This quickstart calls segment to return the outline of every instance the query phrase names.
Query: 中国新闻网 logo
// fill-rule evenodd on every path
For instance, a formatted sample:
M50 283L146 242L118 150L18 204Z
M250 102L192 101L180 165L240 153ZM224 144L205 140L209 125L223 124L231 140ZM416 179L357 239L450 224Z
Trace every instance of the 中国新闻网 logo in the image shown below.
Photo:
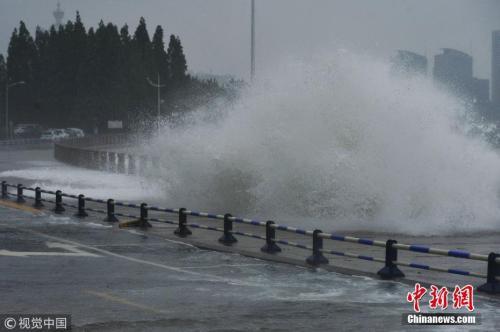
M416 312L420 312L420 302L423 298L425 294L429 295L430 299L428 302L430 310L439 308L443 310L447 309L449 304L449 297L450 293L447 287L442 287L440 288L434 285L430 285L430 291L425 287L422 286L418 283L416 283L413 292L407 292L407 301L413 304L413 310ZM473 289L473 285L466 285L462 287L456 285L451 295L452 305L453 309L458 309L465 308L471 312L474 310Z

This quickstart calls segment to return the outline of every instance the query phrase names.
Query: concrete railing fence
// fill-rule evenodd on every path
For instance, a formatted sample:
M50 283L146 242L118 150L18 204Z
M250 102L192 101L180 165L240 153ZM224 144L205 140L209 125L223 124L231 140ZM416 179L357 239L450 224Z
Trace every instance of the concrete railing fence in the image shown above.
M23 149L30 148L47 148L52 146L53 142L49 140L45 140L38 138L23 138L21 139L0 140L0 149L12 149L25 148Z
M126 152L112 151L119 148L125 149L131 142L130 136L126 134L112 134L108 135L98 135L82 138L76 138L54 143L54 157L58 161L72 165L96 170L100 170L124 174L141 174L146 172L150 168L159 164L159 159L145 155L137 155Z

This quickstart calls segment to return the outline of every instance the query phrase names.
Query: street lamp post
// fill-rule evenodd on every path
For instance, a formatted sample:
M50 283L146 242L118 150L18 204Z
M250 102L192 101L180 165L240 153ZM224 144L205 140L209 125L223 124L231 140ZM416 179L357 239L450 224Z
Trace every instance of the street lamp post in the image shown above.
M16 86L23 85L26 83L23 81L19 81L13 83L7 84L9 83L6 84L5 109L5 134L7 139L10 138L9 123L9 118L8 120L9 114L9 88Z
M255 74L255 0L251 0L251 71L250 69L251 75L251 80L253 81Z
M165 85L161 85L160 82L160 75L158 71L157 78L157 83L153 83L148 77L147 79L148 83L152 86L157 88L157 127L158 133L160 130L160 124L161 112L160 114L161 101L160 88L165 87Z

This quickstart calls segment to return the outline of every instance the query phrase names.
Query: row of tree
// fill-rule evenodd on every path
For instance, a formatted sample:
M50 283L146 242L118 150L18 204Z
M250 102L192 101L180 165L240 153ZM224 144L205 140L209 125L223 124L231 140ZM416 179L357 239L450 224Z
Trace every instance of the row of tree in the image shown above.
M76 19L58 27L52 26L48 31L37 27L34 39L23 22L13 31L8 48L7 60L0 54L0 87L10 82L24 81L25 85L9 89L11 121L15 123L38 123L48 126L63 127L76 126L88 129L105 127L108 120L121 120L126 124L136 123L140 119L148 118L156 114L156 90L148 83L147 78L155 82L158 74L165 87L161 89L163 102L161 108L163 116L192 109L224 93L224 89L212 80L199 80L187 74L187 64L180 38L171 34L166 51L164 41L164 30L158 25L151 39L144 18L140 19L139 24L131 36L127 24L120 29L112 23L105 24L101 21L96 29L90 27L87 31L77 11Z

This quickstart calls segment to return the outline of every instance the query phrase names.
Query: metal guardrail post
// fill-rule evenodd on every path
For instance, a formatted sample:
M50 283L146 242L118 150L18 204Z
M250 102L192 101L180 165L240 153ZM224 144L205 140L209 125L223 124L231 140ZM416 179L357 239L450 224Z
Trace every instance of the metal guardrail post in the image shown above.
M22 184L18 184L17 187L17 203L24 203L25 201L24 197L23 196L23 186Z
M309 264L315 266L322 264L328 264L328 259L323 255L321 251L323 248L323 239L317 235L323 232L322 231L317 229L313 231L313 251L312 255L307 258L306 261Z
M270 220L266 222L266 243L261 249L262 252L270 253L270 254L278 252L281 252L281 248L276 244L275 239L275 228L271 227L271 225L275 224L274 221Z
M187 214L185 214L186 209L184 208L180 208L179 210L178 223L178 228L173 233L180 237L185 237L192 234L192 232L188 229L186 224L187 222Z
M107 216L104 220L104 221L111 222L117 222L120 221L116 218L115 213L115 203L113 199L108 199L107 202Z
M42 202L42 200L41 193L42 195L41 189L40 187L36 187L35 190L35 198L34 205L32 205L36 208L43 208L44 206Z
M152 227L152 226L148 221L148 208L146 203L142 203L140 206L140 213L139 226L142 227Z
M388 279L401 278L405 277L404 273L400 270L394 262L397 261L397 249L392 246L398 242L395 240L389 239L386 243L385 266L380 270L376 273L383 279Z
M8 198L8 188L7 183L6 181L2 181L1 185L2 197L4 199Z
M500 264L495 261L500 255L493 252L491 252L488 256L487 279L486 283L478 287L478 291L492 294L496 294L500 293L500 282L495 278L500 277Z
M81 195L78 195L78 212L74 215L77 217L83 218L88 216L87 212L85 210L85 197L83 194L79 194Z
M141 203L140 206L140 218L135 220L127 221L125 221L119 224L119 228L126 227L136 227L147 228L152 227L148 220L148 207L146 203Z
M62 192L59 190L57 190L55 196L55 205L54 212L59 214L65 211L65 209L62 204Z
M224 232L222 236L220 237L218 241L223 244L227 246L229 246L236 242L237 242L237 240L232 234L232 220L228 218L232 217L232 215L228 213L224 215Z

